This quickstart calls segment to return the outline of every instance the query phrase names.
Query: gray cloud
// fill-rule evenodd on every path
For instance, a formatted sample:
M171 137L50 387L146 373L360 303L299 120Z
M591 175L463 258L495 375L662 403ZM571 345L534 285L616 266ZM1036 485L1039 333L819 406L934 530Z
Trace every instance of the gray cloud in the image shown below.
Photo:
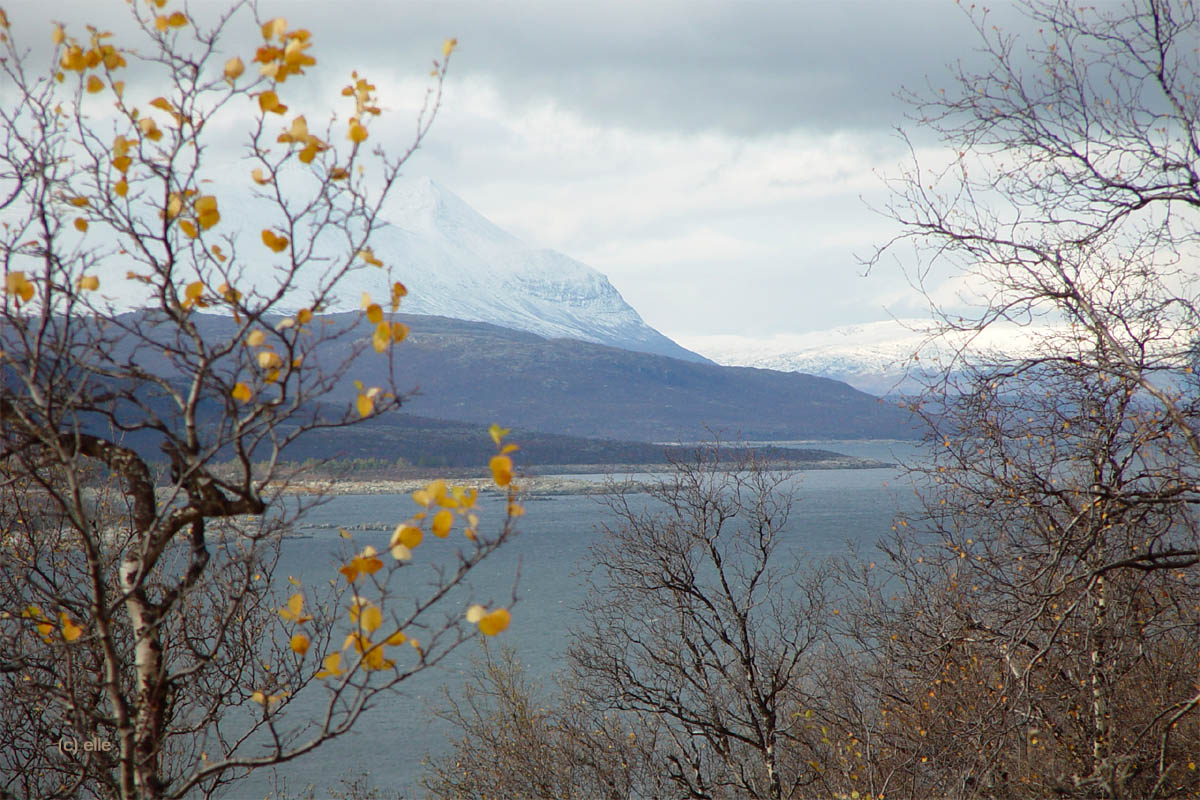
M946 75L945 64L968 53L975 36L967 16L949 0L816 0L808 2L769 0L670 0L594 3L535 0L517 3L479 1L396 3L378 1L341 4L309 2L289 5L287 14L312 26L324 40L335 38L341 60L362 59L386 66L403 55L435 51L443 36L455 35L462 45L453 67L456 77L487 77L514 107L550 101L605 125L691 132L710 129L742 136L802 128L814 130L889 127L899 123L904 107L892 96L902 86L920 88L929 76Z

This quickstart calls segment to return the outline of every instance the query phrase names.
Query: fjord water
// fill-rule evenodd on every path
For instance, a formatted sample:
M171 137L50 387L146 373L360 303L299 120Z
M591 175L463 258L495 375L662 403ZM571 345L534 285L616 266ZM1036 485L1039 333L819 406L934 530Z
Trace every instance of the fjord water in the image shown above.
M471 574L472 602L507 604L515 583L519 600L514 608L512 625L493 642L513 647L530 675L547 684L561 664L575 610L585 593L582 571L588 547L608 513L595 495L567 495L528 500L519 535ZM310 785L323 797L343 779L369 773L371 782L390 793L402 792L411 797L424 796L417 786L425 756L447 752L447 727L431 715L430 706L441 702L443 687L453 691L461 682L479 648L472 642L458 649L442 664L403 683L403 690L376 703L350 734L329 743L311 755L279 767L278 775L294 795ZM814 558L845 552L848 542L867 550L890 532L896 513L914 508L913 486L899 468L801 471L796 487L797 502L784 535L784 548ZM319 585L335 575L345 544L334 526L379 525L378 529L354 531L354 547L373 545L384 551L392 525L409 517L416 508L408 495L353 495L336 497L308 514L298 536L284 541L276 574L279 582L292 574L308 585ZM796 447L813 447L896 463L910 463L919 453L914 443L887 441L796 442ZM262 798L270 794L270 778L261 772L231 791L230 797ZM483 527L502 516L502 506L497 497L481 500ZM301 719L306 702L303 696L288 710ZM416 554L428 553L447 542L428 541ZM600 481L604 476L569 476Z

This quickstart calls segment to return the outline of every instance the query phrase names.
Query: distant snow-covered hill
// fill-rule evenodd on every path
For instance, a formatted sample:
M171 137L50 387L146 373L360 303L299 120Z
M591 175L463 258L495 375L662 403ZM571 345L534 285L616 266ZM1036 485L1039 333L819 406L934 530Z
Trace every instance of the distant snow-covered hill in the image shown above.
M1020 356L1031 351L1034 339L1026 328L996 326L973 338L962 336L936 343L930 341L932 323L928 320L909 319L864 323L802 334L784 334L760 338L731 335L678 337L681 344L723 365L752 367L806 373L843 381L860 390L876 394L909 391L917 386L915 378L925 369L946 361L956 348L964 348L974 356L983 356L991 351Z
M370 239L373 252L410 291L399 310L411 314L443 316L473 322L483 322L551 338L567 338L703 363L710 361L684 348L645 323L602 273L557 251L533 248L487 220L456 195L428 178L405 179L394 187L381 224ZM213 233L229 240L238 257L234 271L238 290L272 294L278 287L278 268L284 256L273 258L260 241L262 229L283 230L277 207L253 197L247 188L232 185L217 192L222 220ZM293 288L275 310L288 311L309 306L330 265L346 259L346 240L337 230L326 229L293 281ZM325 298L324 311L333 313L360 309L364 292L386 304L388 288L379 271L361 264L338 283L335 298ZM95 267L101 276L103 298L121 312L144 305L146 288L124 277L129 267L127 259L113 257ZM117 251L122 243L113 242L110 249Z
M385 223L371 237L374 254L389 265L410 291L401 308L405 313L440 316L491 324L552 338L568 338L701 362L708 360L682 347L645 323L602 273L557 251L533 248L490 222L455 194L428 178L415 178L398 183L388 203ZM326 307L333 312L359 309L363 292L380 293L379 274L370 269L350 273L338 286L336 300Z
M491 223L456 195L426 177L400 184L388 205L388 223L373 236L377 256L395 265L411 294L404 301L405 312L480 321L550 337L570 338L696 361L706 360L684 349L645 323L602 273L557 251L530 248L516 237ZM357 308L359 299L354 280L372 278L368 273L361 273L347 280L345 309Z

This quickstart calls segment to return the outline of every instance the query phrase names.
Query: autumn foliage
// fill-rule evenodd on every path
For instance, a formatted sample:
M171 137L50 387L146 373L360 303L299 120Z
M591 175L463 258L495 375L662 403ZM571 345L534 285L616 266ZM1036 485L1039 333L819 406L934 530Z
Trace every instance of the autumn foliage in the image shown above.
M408 332L394 317L408 291L371 244L379 213L406 160L430 129L455 41L447 40L435 61L413 139L398 157L390 157L374 132L383 111L374 83L355 72L329 102L301 110L293 86L319 68L318 36L279 17L264 20L250 2L220 8L140 0L126 6L120 34L73 22L20 31L0 11L0 259L0 608L0 795L44 798L209 796L257 769L299 757L349 730L371 702L479 633L496 635L510 624L509 603L446 607L475 566L512 536L518 515L511 445L496 427L495 489L508 499L503 519L481 520L475 491L436 480L413 496L416 508L379 551L346 533L344 558L329 568L330 583L289 585L273 573L282 539L319 497L295 492L281 452L309 431L352 425L397 409L408 390L395 379L396 346ZM346 276L362 270L377 277L377 300L363 296L359 315L324 317ZM234 31L253 31L260 41L251 52L227 53ZM322 399L343 383L356 387L350 405L331 409ZM302 694L318 699L319 713L297 713L292 703ZM213 337L201 316L219 314L228 333ZM76 750L54 746L66 739L106 746ZM331 343L344 358L317 357Z

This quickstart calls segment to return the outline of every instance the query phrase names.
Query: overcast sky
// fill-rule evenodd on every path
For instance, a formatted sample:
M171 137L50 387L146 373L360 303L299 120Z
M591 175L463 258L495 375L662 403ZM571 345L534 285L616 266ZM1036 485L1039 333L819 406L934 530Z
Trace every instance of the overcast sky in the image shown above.
M864 279L860 262L893 228L869 207L885 200L881 175L894 172L907 153L893 130L906 122L896 91L948 84L947 63L970 56L976 38L967 15L951 0L607 0L359 2L355 0L260 0L263 16L280 14L314 32L320 84L340 86L353 68L374 79L398 133L408 130L429 64L447 35L459 39L433 138L409 163L409 174L430 176L530 245L557 249L601 270L650 324L671 335L800 333L849 323L922 315L924 307L896 268L879 269ZM34 14L75 22L96 18L100 2L18 2L9 15L32 20ZM121 0L106 0L121 14Z

